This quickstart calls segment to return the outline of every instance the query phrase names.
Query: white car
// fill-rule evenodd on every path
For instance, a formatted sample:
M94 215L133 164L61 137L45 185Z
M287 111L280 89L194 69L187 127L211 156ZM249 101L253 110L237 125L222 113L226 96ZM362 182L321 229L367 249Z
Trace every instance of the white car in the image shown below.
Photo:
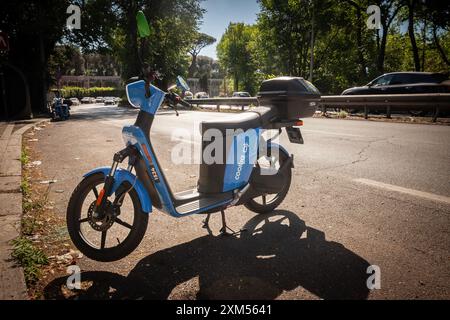
M103 100L104 105L115 105L116 103L116 101L114 97L105 97Z
M103 103L104 102L104 98L102 97L98 97L95 99L95 103Z
M71 98L69 99L72 103L72 106L77 106L81 105L81 103L78 98Z
M209 97L209 95L205 92L198 92L195 96L196 99L208 99Z
M189 91L186 91L184 95L184 99L187 100L192 100L194 97L193 93Z
M246 92L234 92L232 96L232 97L237 98L235 97L239 98L242 98L251 97L250 93Z

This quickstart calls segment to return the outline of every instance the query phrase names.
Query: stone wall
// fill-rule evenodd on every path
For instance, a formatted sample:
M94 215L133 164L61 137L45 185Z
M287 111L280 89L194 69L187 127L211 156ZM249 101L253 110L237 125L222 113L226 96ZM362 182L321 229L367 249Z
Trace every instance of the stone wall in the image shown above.
M223 90L223 79L208 79L208 92L207 92L211 98L217 97L221 96L220 95ZM187 81L191 91L194 95L199 92L205 91L201 89L200 84L200 79L196 78L189 78Z

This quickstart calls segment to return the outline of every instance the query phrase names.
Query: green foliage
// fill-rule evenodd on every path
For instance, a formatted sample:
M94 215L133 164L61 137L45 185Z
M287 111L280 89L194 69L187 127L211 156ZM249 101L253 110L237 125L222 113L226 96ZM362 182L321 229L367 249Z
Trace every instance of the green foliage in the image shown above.
M29 162L29 156L27 151L24 147L23 149L22 147L20 160L22 165L24 166L28 164Z
M256 45L255 40L257 30L256 26L250 26L243 23L230 23L230 24L218 45L217 52L221 65L228 75L232 77L234 81L234 91L244 90L254 94L256 91L257 66L254 53Z
M404 30L407 26L410 1L394 0L347 0L338 2L330 0L258 0L261 9L256 26L230 26L219 43L218 52L220 63L235 82L235 89L244 90L248 87L257 87L261 81L269 77L286 75L310 78L311 46L313 42L314 54L313 82L323 94L340 94L344 89L354 86L364 85L384 72L409 71L416 69L410 35ZM412 10L415 35L420 62L420 71L445 72L450 71L450 28L448 21L450 6L437 1L416 2ZM368 29L366 23L368 17L366 10L370 4L380 5L383 29L378 31ZM245 30L251 30L251 36L246 36Z
M118 89L110 87L93 87L88 89L80 87L64 87L61 91L62 95L67 98L76 97L80 99L84 97L103 97L108 96L117 97L121 97L125 95L125 89Z
M215 38L203 33L197 33L193 41L194 41L189 50L190 55L191 53L192 59L191 64L189 68L189 72L188 76L191 77L195 77L198 70L198 60L197 58L200 53L202 49L216 42Z
M19 68L23 73L31 87L31 105L33 109L37 111L46 110L46 93L49 80L47 73L47 61L55 45L66 33L67 29L65 28L67 15L66 17L65 13L71 1L65 0L17 0L13 1L0 1L0 30L7 33L10 38L11 53L1 58L7 59L9 63ZM20 116L21 109L25 106L17 100L17 96L24 96L23 82L15 75L8 80L11 89L7 93L13 99L14 105L9 115L15 114Z
M40 276L40 267L49 263L48 259L44 252L34 246L32 242L28 238L22 237L12 241L13 247L12 256L24 269L24 273L27 284L32 284L39 280Z
M27 180L26 179L22 179L20 187L21 189L21 191L24 197L25 197L29 196L30 192L30 186Z
M349 114L347 114L349 113L343 110L341 110L338 114L338 118L343 119L347 118Z

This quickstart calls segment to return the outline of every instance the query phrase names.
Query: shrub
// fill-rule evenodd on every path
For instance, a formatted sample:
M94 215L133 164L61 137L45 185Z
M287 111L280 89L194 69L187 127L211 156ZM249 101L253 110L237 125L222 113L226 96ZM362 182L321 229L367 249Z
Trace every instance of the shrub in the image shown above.
M61 91L62 95L67 98L75 97L79 99L86 97L103 97L107 96L120 97L126 94L124 89L119 89L111 87L94 87L90 88L74 87L64 87Z
M341 110L338 114L338 118L343 119L347 118L348 116L349 115L347 111Z

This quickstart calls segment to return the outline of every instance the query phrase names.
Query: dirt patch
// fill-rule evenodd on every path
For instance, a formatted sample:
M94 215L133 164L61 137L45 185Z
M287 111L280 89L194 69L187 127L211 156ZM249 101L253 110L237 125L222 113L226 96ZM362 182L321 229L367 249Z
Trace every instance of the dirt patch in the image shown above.
M48 198L52 183L52 177L45 177L40 169L42 156L36 149L35 129L31 129L24 135L23 142L22 163L23 167L22 176L23 208L22 227L20 240L33 252L39 252L43 254L39 263L34 264L31 269L25 269L25 275L30 299L43 299L42 293L45 286L53 280L67 275L67 267L76 263L83 256L75 250L69 238L63 214L56 214L54 204ZM47 124L36 128L40 131L52 124Z

